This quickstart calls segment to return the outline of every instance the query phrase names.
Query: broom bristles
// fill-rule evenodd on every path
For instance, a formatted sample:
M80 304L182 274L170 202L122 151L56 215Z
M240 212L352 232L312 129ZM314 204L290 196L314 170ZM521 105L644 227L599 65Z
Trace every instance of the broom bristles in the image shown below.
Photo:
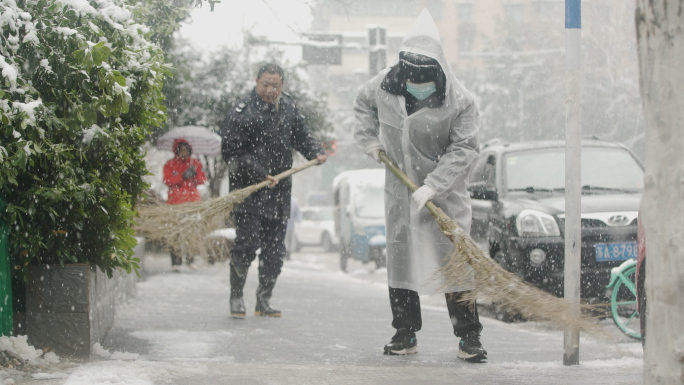
M190 202L176 205L160 204L139 207L139 219L135 227L137 234L151 240L159 241L181 256L207 255L207 235L218 229L223 228L228 220L235 205L242 203L252 193L271 184L271 180L266 180L242 189L236 190L225 196L196 202ZM319 164L317 159L313 159L307 162L292 168L275 176L278 181L282 180L315 165Z
M244 189L234 191L225 196L203 201L185 203L176 205L160 204L140 207L139 212L140 217L135 227L137 234L151 240L159 241L166 245L179 255L205 255L207 250L206 236L215 230L225 227L225 222L229 218L234 206L240 203L255 190L252 186Z
M579 329L598 337L602 332L602 328L590 318L581 315L596 310L597 306L569 302L537 288L526 282L516 275L506 270L484 252L481 247L452 220L441 209L437 208L437 219L443 232L455 245L448 256L444 267L438 272L436 277L443 278L445 287L462 285L474 277L476 284L476 289L464 296L463 301L474 301L478 298L486 298L500 306L508 313L520 315L530 320L548 322L565 329Z

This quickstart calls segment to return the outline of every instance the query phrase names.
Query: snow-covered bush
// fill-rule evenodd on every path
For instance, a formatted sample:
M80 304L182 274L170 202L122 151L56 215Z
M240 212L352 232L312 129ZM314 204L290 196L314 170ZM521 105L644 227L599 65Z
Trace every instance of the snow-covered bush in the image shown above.
M0 193L7 203L6 211L0 215L10 226L10 252L14 265L24 268L33 263L93 262L111 275L112 269L121 267L129 272L138 267L132 249L135 244L132 228L135 202L146 187L142 177L146 174L142 148L149 127L162 125L165 118L162 89L164 77L169 74L161 49L150 41L148 28L138 23L130 8L120 0L0 0L0 125Z

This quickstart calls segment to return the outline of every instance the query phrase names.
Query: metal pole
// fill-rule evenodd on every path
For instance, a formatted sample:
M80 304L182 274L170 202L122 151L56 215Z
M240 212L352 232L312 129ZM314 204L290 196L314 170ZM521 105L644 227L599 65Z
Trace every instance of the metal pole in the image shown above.
M565 0L566 56L566 100L565 111L566 115L565 136L566 141L565 186L566 191L565 202L565 253L564 276L564 298L570 303L580 303L581 241L581 83L582 79L581 64L581 0ZM572 328L564 330L564 350L563 361L564 365L579 365L579 328Z

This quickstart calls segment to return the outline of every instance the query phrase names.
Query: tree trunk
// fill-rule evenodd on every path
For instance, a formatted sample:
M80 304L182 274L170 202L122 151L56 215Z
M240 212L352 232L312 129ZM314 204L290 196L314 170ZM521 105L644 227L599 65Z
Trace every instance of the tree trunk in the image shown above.
M213 198L220 196L220 188L222 180L226 177L227 165L222 160L220 156L214 156L210 157L205 155L203 164L207 180L210 197Z
M210 181L209 188L212 198L219 197L220 193L221 182L226 175L227 170L227 166L224 162L219 159L218 158L215 162L214 168L213 177Z
M646 121L646 161L645 190L641 210L647 242L646 288L648 308L645 354L644 384L684 384L684 0L637 0L636 19L641 91Z

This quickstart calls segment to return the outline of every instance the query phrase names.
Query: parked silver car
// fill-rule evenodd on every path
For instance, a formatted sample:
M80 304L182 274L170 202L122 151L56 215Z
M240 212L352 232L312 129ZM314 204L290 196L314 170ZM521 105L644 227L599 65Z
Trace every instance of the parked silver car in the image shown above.
M316 206L312 207L305 207L301 209L301 221L295 223L294 232L294 250L298 251L302 245L321 245L326 252L334 251L339 244L339 240L335 232L333 214L333 207L329 206Z

